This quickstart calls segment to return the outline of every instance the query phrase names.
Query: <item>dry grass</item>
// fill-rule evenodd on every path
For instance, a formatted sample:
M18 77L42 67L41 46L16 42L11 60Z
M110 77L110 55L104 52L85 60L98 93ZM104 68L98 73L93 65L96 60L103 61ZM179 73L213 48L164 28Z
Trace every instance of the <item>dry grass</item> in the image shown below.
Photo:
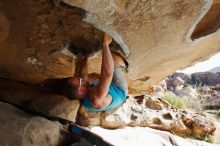
M199 99L197 98L183 96L185 97L182 97L178 96L170 92L166 92L162 98L170 103L170 104L179 109L189 109L194 110L198 112L200 112L204 110L204 109Z

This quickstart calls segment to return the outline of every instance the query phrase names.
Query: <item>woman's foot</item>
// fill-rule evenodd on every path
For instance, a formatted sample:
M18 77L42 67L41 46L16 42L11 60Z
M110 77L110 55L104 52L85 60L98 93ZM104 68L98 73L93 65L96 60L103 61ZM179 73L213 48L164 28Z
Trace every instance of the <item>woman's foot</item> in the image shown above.
M118 62L118 63L121 67L125 66L124 59L123 61L122 57L117 54L113 53L112 55L114 60Z
M121 67L126 69L127 71L128 67L128 62L120 55L114 52L112 52L112 56L115 63L116 68L117 67Z

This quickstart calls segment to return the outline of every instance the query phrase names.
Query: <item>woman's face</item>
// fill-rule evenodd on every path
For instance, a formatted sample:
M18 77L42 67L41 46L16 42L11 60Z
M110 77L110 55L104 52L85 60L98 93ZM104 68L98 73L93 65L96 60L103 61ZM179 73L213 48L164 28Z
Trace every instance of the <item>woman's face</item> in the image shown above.
M76 88L75 92L74 90L76 96L77 96L78 99L82 99L86 97L88 90L88 82L80 78L73 78L75 79L71 80L71 82Z

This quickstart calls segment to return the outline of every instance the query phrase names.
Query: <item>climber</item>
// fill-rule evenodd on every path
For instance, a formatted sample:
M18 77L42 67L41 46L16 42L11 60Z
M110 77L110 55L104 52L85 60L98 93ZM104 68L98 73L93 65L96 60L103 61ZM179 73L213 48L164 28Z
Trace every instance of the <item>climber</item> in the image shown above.
M93 81L93 83L89 85L88 76L88 56L90 55L84 54L85 55L79 54L77 56L77 62L74 77L68 78L67 83L64 89L66 96L72 99L81 99L83 104L85 108L92 110L99 111L103 111L112 109L121 105L126 100L126 96L128 92L127 83L122 71L122 67L126 65L124 60L121 56L116 53L111 53L110 48L109 50L109 45L112 41L112 39L109 35L105 34L104 37L103 44L102 57L101 74L98 80Z

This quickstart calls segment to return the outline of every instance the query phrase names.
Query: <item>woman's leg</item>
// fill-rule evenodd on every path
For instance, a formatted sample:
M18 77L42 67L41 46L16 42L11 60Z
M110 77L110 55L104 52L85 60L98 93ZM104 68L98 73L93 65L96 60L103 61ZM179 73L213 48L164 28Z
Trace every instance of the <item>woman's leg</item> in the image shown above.
M127 96L128 91L128 87L127 82L121 67L125 66L124 60L118 55L114 53L111 55L113 56L114 64L114 69L112 81L111 83L121 88L125 91L125 92Z

